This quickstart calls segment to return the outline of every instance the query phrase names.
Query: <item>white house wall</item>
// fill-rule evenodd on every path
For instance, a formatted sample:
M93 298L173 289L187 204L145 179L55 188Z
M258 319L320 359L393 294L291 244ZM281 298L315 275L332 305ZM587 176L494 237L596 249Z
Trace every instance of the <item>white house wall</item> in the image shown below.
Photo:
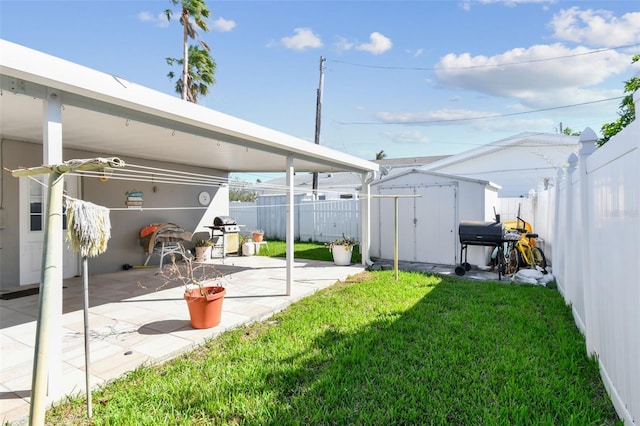
M163 183L129 181L112 179L102 182L95 178L83 177L81 185L81 199L113 209L110 213L112 229L107 251L100 256L89 259L91 274L105 273L120 270L124 264L141 265L147 259L138 241L138 234L141 228L151 223L162 222L173 222L190 232L202 232L203 237L207 235L207 228L196 229L206 209L198 203L199 191L206 190L212 195L210 215L215 216L228 214L228 197L218 197L218 188L187 185L175 185ZM2 290L19 285L18 251L10 248L19 245L19 235L18 231L19 213L18 179L13 177L8 173L4 173L2 191L4 199L5 225L0 231L2 246L0 250L0 282ZM39 165L42 161L42 145L9 140L3 140L3 166L11 170L21 167ZM220 176L226 176L226 174L203 168L120 157L126 163L160 168ZM143 191L143 209L116 210L125 208L126 191ZM74 150L63 149L63 160L97 157L106 155ZM157 263L158 257L154 256L149 264Z
M545 179L552 181L556 178L557 171L566 161L567 156L576 149L577 138L566 136L567 141L561 142L538 143L534 141L524 140L520 145L516 143L485 150L473 156L465 153L432 163L422 168L424 170L482 180L491 181L502 187L499 193L499 197L515 197L526 196L530 190L537 190L545 186Z

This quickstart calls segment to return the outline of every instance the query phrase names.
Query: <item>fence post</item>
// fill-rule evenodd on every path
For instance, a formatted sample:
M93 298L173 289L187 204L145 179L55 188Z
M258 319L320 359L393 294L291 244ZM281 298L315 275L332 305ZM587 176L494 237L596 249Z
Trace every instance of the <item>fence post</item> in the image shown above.
M555 181L554 196L553 215L551 219L553 222L553 226L551 240L551 259L552 271L557 278L557 274L555 266L556 260L560 258L556 254L556 252L561 253L562 247L561 239L559 233L560 226L564 226L561 222L560 215L561 193L561 185L563 176L567 176L562 168L558 168ZM566 187L566 181L565 183L565 189Z
M577 166L578 158L576 154L572 153L568 159L568 166L566 174L565 197L565 213L563 223L564 232L563 247L558 264L561 268L561 279L558 279L558 285L562 292L566 302L575 303L574 288L576 286L571 285L571 281L567 279L569 272L567 265L574 265L577 259L572 258L574 252L573 247L576 237L573 226L574 224L574 202L573 175ZM577 323L582 326L582 319L574 313ZM584 331L584 327L580 328Z
M590 188L589 175L587 165L587 159L596 149L597 136L593 130L587 127L582 133L579 140L581 145L579 153L580 195L580 205L579 209L581 229L580 241L581 257L582 276L585 318L584 317L586 331L585 336L587 351L591 355L599 352L599 342L593 326L589 327L597 320L597 309L595 309L592 293L592 286L598 284L591 279L592 275L590 270L592 265L596 263L591 257L590 242L590 220L591 216L590 207Z

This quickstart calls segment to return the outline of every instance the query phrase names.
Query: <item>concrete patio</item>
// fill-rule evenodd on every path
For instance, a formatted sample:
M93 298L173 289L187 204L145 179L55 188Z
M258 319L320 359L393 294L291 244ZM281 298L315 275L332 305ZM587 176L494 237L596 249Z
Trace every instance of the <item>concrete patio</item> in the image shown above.
M187 305L182 297L183 287L176 282L157 290L166 281L156 274L158 268L143 268L89 277L91 383L95 387L134 369L141 364L163 362L226 331L248 323L261 320L285 308L291 303L364 270L361 265L335 266L331 263L303 260L297 260L294 265L294 280L290 296L286 296L286 263L284 259L254 256L250 257L228 257L223 264L220 260L209 261L225 276L223 280L227 288L221 324L211 329L197 330L190 327ZM9 300L0 300L0 347L1 353L0 388L0 421L21 423L28 418L38 303L38 294ZM84 333L82 277L64 280L62 333L63 391L64 395L83 393L85 388Z

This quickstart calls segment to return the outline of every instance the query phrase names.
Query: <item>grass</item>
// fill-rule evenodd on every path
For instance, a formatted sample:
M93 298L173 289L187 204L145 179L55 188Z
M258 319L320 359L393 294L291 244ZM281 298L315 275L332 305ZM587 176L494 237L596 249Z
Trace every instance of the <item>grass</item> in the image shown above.
M571 312L557 292L543 287L472 281L464 278L401 272L396 283L392 271L365 272L304 299L266 321L229 331L199 348L159 366L142 367L94 392L94 422L86 422L84 398L78 397L47 411L47 424L144 425L228 425L391 424L476 425L588 425L621 424L601 382L596 361L586 355L584 339L575 326ZM269 241L270 251L278 247Z
M311 242L300 242L296 241L294 245L295 257L297 258L324 261L333 261L332 254L328 247L321 243ZM268 246L262 246L259 255L275 257L286 257L286 243L283 241L269 241ZM361 259L359 248L359 246L354 246L353 250L352 261L354 263L359 263Z

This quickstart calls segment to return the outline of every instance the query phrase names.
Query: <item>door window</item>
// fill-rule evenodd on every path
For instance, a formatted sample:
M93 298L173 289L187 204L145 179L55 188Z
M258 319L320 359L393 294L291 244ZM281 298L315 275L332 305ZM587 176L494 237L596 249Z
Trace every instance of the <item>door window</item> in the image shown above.
M30 232L43 231L43 204L44 206L43 187L41 178L37 178L33 179L29 179L29 196Z
M32 232L44 231L44 207L45 205L44 194L46 186L43 184L44 178L42 177L37 177L29 180L29 224L31 233ZM67 223L66 208L63 204L63 229L67 229ZM66 194L67 181L64 181L64 193Z

